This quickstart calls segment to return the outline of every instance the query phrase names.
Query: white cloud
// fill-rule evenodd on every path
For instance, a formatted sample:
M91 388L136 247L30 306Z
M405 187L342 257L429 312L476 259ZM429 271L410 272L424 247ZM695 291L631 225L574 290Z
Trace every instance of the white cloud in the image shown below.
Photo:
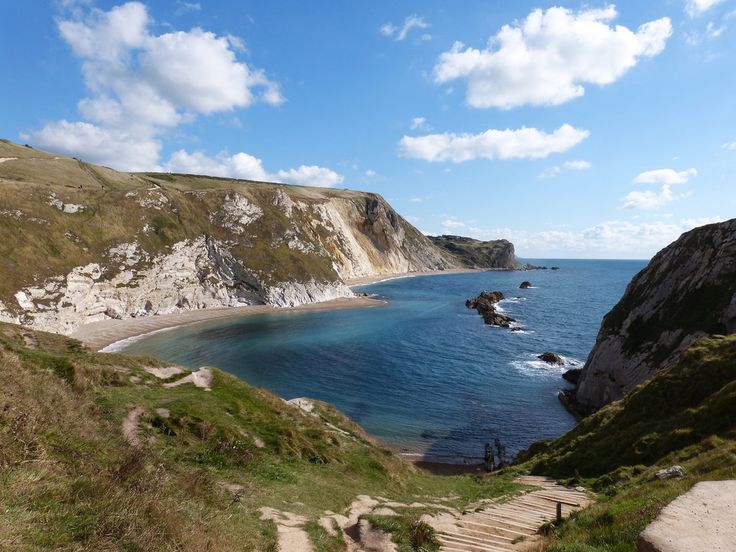
M221 37L198 28L185 32L171 32L158 35L151 32L152 20L145 5L139 2L129 2L106 11L94 8L83 10L77 4L70 18L58 21L60 35L82 62L82 70L90 96L81 100L77 106L83 121L71 122L65 120L49 123L44 128L26 134L28 140L37 146L61 153L80 156L87 161L101 163L123 170L153 169L157 167L162 133L198 116L247 107L257 101L278 105L284 101L278 84L268 79L263 71L238 60L235 53L239 42L232 37Z
M586 170L591 168L591 163L587 161L581 160L572 160L564 163L564 166L572 170Z
M675 194L671 189L672 185L684 184L697 175L697 169L691 168L684 171L676 171L672 169L659 169L642 172L634 179L634 183L641 184L661 184L661 189L657 191L632 191L623 198L623 207L627 209L657 209L675 200L688 197L690 193Z
M558 105L585 94L584 84L606 85L614 82L643 58L655 56L664 50L666 42L672 32L671 21L666 17L645 23L634 32L621 25L612 26L608 23L617 17L615 6L610 5L601 9L588 9L577 12L561 7L534 10L522 22L503 26L483 50L469 47L457 41L450 50L442 54L434 70L434 81L440 85L460 78L468 80L467 101L471 107L508 109L523 105Z
M634 183L645 184L664 184L668 185L679 184L683 184L688 182L690 178L697 176L697 169L691 168L684 171L676 171L672 169L659 169L646 171L641 173L634 179Z
M215 157L209 157L202 152L189 153L184 150L179 150L172 155L165 168L168 172L204 175L262 181L270 180L268 173L264 169L260 159L243 152L231 156L221 153Z
M58 154L92 160L102 165L113 167L120 167L120 160L125 160L125 170L140 171L157 170L161 144L153 138L108 129L84 122L70 122L62 120L48 124L42 129L30 135L22 135L23 139L52 149Z
M345 177L329 169L317 166L307 166L303 165L296 169L280 170L274 174L270 174L263 166L262 160L244 152L229 155L223 152L213 157L199 151L190 153L182 149L173 154L164 167L167 172L194 174L262 181L272 181L309 186L332 187L342 183Z
M461 229L466 228L466 224L452 217L443 220L441 224L444 232L447 233Z
M343 182L344 177L329 169L317 166L309 166L301 165L298 169L282 170L277 172L277 179L281 182L308 186L329 187L334 187Z
M711 22L709 22L706 27L706 33L709 38L718 38L726 30L726 26L721 26L717 27Z
M418 130L427 131L431 130L431 126L428 123L425 117L414 117L411 122L410 127L411 130Z
M365 171L365 177L370 178L377 176L377 175L376 171L369 169Z
M651 191L633 191L626 195L623 200L623 207L629 209L657 209L668 203L672 202L676 198L668 184L664 184L659 192Z
M564 124L550 134L535 128L527 128L499 130L491 129L479 134L456 134L452 133L434 134L416 137L404 136L399 143L400 154L404 157L420 159L431 162L448 161L458 163L479 158L490 159L522 159L543 158L552 154L566 151L578 144L590 134L587 130L577 129L568 124Z
M691 18L699 16L708 11L715 6L723 2L723 0L687 0L685 7L685 11Z
M554 229L536 232L522 231L509 228L486 229L473 227L468 227L466 232L469 236L484 240L505 238L513 242L519 255L523 257L532 257L553 258L557 256L567 257L604 258L647 258L678 238L681 234L695 227L722 221L720 216L684 219L677 221L660 221L641 223L614 220L604 222L576 231Z
M422 197L416 196L418 197L413 197L408 200L412 203L422 203L428 198L424 197Z
M404 21L403 25L399 27L391 23L384 23L378 30L385 36L390 37L397 41L401 41L405 40L412 29L427 29L430 25L423 19L425 18L415 15L409 15ZM422 41L431 39L431 35L425 33L419 37L421 41Z
M175 15L181 15L192 12L197 12L201 10L201 4L198 2L189 2L177 0L178 7L175 12Z
M736 142L730 142L728 143L724 143L722 146L722 148L727 150L736 151Z
M542 171L538 176L540 178L553 178L562 174L563 170L570 170L577 171L590 169L592 165L590 162L582 160L572 160L566 162L561 165L556 165Z

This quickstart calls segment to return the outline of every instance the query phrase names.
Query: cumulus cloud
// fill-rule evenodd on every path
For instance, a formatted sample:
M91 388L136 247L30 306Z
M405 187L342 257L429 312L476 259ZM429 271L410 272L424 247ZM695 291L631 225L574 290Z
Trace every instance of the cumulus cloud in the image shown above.
M248 107L257 101L277 105L285 101L278 84L267 77L265 72L237 59L238 41L233 37L223 37L199 28L158 34L151 32L152 20L145 5L139 2L129 2L106 11L94 8L72 10L69 18L58 21L58 32L82 63L82 71L90 96L77 103L82 121L56 121L25 135L26 139L40 147L61 153L80 156L91 162L101 163L124 170L156 169L161 144L160 137L163 132L202 115Z
M471 107L509 109L523 105L558 105L585 94L584 84L606 85L614 82L643 58L652 57L663 51L672 31L671 20L666 17L644 23L635 32L622 25L610 25L617 15L615 6L610 5L600 9L585 9L577 12L561 7L532 11L522 22L503 26L484 49L468 47L457 41L449 51L442 53L434 69L435 83L442 84L458 79L467 79L467 102Z
M649 258L659 250L675 240L683 233L695 227L722 221L720 216L685 219L678 221L659 221L638 223L627 221L606 221L577 231L554 229L535 232L505 228L487 229L467 226L465 233L469 236L484 240L505 238L513 242L519 255L523 257L553 257L557 255L565 257L608 258Z
M729 143L724 143L722 146L722 148L727 150L736 151L736 142L727 142Z
M296 169L280 170L273 174L269 173L264 167L261 159L244 152L240 152L232 155L222 152L215 156L209 156L200 151L190 153L184 150L176 151L164 166L165 171L177 173L196 174L241 179L263 181L271 181L309 186L333 187L344 182L344 177L333 171L323 167L302 165Z
M634 179L634 183L645 184L656 184L658 183L670 185L687 183L689 179L697 175L697 169L691 168L684 171L676 171L673 169L658 169L642 172Z
M221 153L215 157L210 157L202 152L189 153L184 150L179 150L172 155L165 168L168 172L214 176L263 181L269 181L269 175L263 167L261 160L247 153L241 152L231 156Z
M379 27L379 32L385 36L392 38L397 41L401 41L405 40L410 32L414 29L424 29L429 28L430 25L423 19L425 18L415 15L410 15L405 19L403 24L400 27L389 22L384 24ZM420 36L420 40L427 40L431 39L431 35L425 33Z
M334 187L343 182L344 177L329 169L313 165L309 166L303 165L296 169L284 170L278 171L277 176L278 181L286 183L310 186L327 187Z
M684 184L697 175L697 169L691 168L684 171L677 171L673 169L659 169L642 172L633 181L637 184L661 184L660 191L632 191L623 198L623 207L629 209L657 209L675 200L689 197L690 193L675 194L672 190L672 185Z
M723 0L687 0L685 7L685 11L691 18L699 16L708 11L715 6L723 2Z
M403 157L419 159L432 162L449 161L456 163L477 159L522 159L545 158L551 154L567 151L589 136L588 130L577 129L567 123L550 133L533 128L527 128L499 130L491 129L479 134L457 134L453 133L433 134L416 137L404 136L399 143L399 152Z

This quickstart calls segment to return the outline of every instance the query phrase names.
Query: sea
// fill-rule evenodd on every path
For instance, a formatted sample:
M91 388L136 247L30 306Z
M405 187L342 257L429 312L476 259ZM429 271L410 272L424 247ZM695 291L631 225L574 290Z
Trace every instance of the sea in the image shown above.
M569 386L561 376L569 368L582 367L594 343L603 315L618 301L631 278L646 265L646 261L612 260L530 260L526 262L560 268L556 270L478 272L397 278L353 288L387 302L383 307L312 312L288 312L259 315L233 320L207 322L156 333L127 345L124 352L153 356L189 367L216 366L255 386L266 388L286 399L308 397L334 404L371 434L411 459L451 463L476 463L482 460L485 443L500 439L510 458L539 439L557 438L577 423L557 398L558 391ZM474 310L466 308L465 301L485 290L502 292L505 298L497 308L517 320L514 330L488 326ZM559 354L566 361L564 366L549 365L536 357L547 350ZM533 283L531 289L519 289L524 279Z

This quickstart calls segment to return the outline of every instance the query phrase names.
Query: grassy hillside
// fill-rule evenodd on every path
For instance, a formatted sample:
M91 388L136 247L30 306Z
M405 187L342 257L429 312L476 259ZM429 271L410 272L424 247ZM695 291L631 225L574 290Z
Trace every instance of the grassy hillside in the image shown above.
M0 140L0 281L0 302L10 314L24 316L23 322L33 325L34 315L45 310L68 310L59 295L71 270L95 262L103 268L100 283L108 282L125 269L134 273L132 279L109 291L127 304L135 300L124 288L136 289L152 267L176 245L205 237L219 252L202 252L208 263L221 267L222 254L234 259L224 272L235 269L235 278L223 277L219 270L200 265L200 273L191 277L207 287L211 279L225 291L238 287L263 303L269 287L297 283L332 284L349 277L414 270L452 268L453 260L401 217L377 194L188 175L152 173L128 174ZM35 303L31 309L22 306L14 295L23 288Z
M479 498L493 496L516 488L507 477L434 477L414 468L328 405L318 403L311 415L266 391L252 387L223 372L214 369L210 391L187 383L170 389L164 386L189 374L152 374L168 365L153 359L89 352L74 340L3 323L0 327L0 512L0 549L9 551L58 550L276 550L276 526L260 519L259 508L266 506L304 516L317 550L343 550L342 540L328 536L316 521L327 510L340 513L358 494L376 495L408 503L430 500L461 509ZM141 414L137 423L122 427L133 411ZM398 518L403 527L423 509Z
M700 339L686 351L679 362L659 373L624 399L613 403L580 422L577 427L555 441L538 443L519 457L521 469L565 479L571 484L584 483L600 492L600 502L589 510L580 513L562 526L548 543L550 551L622 552L635 550L636 537L667 503L700 480L736 479L736 335ZM654 476L656 470L680 464L686 472L684 478L661 481Z

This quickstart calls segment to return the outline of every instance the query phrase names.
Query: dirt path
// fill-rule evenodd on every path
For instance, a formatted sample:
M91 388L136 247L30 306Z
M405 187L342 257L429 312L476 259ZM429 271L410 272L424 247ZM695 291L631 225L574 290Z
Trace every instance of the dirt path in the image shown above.
M144 411L144 407L139 406L130 411L122 423L122 431L124 438L129 445L137 448L141 446L141 445L138 433L138 429L140 418Z

